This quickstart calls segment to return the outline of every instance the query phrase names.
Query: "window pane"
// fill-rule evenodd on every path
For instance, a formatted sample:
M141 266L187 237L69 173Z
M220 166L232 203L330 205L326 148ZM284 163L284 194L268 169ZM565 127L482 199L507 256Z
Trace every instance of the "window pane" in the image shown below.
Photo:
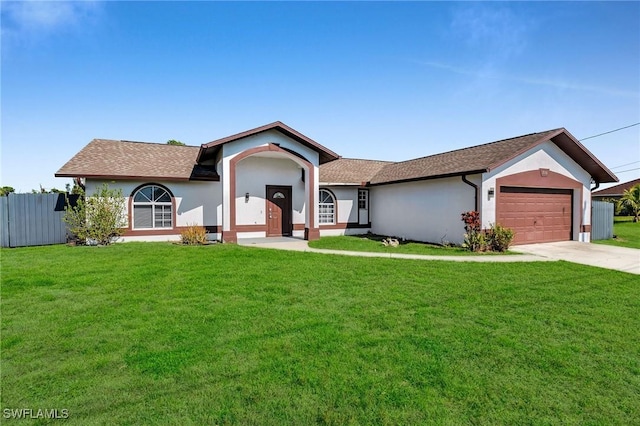
M334 201L332 196L331 193L325 190L320 190L319 202L322 203L333 203Z
M168 190L156 185L149 185L139 189L133 196L133 228L143 229L164 228L173 228L172 217L172 209L171 196Z
M156 204L154 217L155 223L155 228L172 228L172 217L171 206L157 205Z
M334 223L334 204L320 203L318 207L319 211L319 223L330 224Z
M133 214L134 218L134 228L153 228L152 219L152 206L148 205L141 205L135 206L134 204L134 210Z
M148 186L143 188L142 188L136 193L134 197L134 201L141 202L150 202L152 199L152 187Z
M364 190L359 190L358 197L358 205L360 209L367 209L368 207L368 191Z
M335 200L332 194L328 190L322 189L319 192L319 202L318 206L319 214L319 223L324 224L331 224L335 223Z
M155 197L155 201L160 202L169 202L171 201L170 196L167 191L161 188L157 187L155 187L155 191L154 195Z

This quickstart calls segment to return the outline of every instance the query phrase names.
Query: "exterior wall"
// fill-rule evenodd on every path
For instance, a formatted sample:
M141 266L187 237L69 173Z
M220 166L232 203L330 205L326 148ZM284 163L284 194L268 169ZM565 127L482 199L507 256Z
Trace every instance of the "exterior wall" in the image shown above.
M231 180L229 175L230 165L230 161L239 154L245 151L256 147L274 144L284 149L298 153L314 166L315 176L319 176L319 154L315 151L286 136L277 130L270 130L235 141L224 144L222 148L223 153L221 163L218 168L221 179L223 191L223 231L230 231L231 225L231 202L230 198L231 188L230 189ZM316 226L317 222L317 212L314 208L314 218L311 218L312 226ZM318 193L317 179L313 187L314 194ZM308 210L304 214L308 214Z
M337 206L337 223L358 223L358 211L357 207L358 203L358 187L335 187L325 187L332 191L336 198Z
M99 186L106 182L111 189L121 189L125 200L126 217L130 219L130 199L133 192L139 186L152 183L162 185L171 191L174 197L174 230L163 231L163 235L146 235L154 232L139 231L127 232L120 241L163 241L180 239L180 228L195 224L207 227L215 231L221 227L222 195L220 182L205 182L191 181L187 182L155 181L121 181L86 179L86 194L93 194ZM209 239L219 239L219 232L209 232Z
M266 216L265 212L266 202L266 185L280 185L292 187L292 206L293 210L292 219L293 224L305 224L305 190L304 183L301 179L301 168L294 162L288 159L253 156L242 160L238 164L236 170L236 225L266 225ZM244 200L246 192L250 194L248 202Z
M323 229L321 226L320 231L320 235L323 237L328 236L359 235L366 234L371 231L371 228L367 228L359 227L353 228L331 229Z
M425 242L462 244L464 229L463 223L460 218L461 213L474 209L474 188L464 183L460 177L451 177L439 179L375 186L370 189L370 210L372 229L372 233ZM480 175L473 175L466 178L479 186L481 179Z
M356 235L366 233L371 230L370 226L360 225L358 213L358 186L332 186L320 185L320 189L328 189L333 193L336 199L336 224L319 224L320 236Z
M480 202L483 227L489 227L496 219L496 195L489 197L488 193L490 188L494 188L495 194L499 193L496 184L496 179L523 172L542 169L548 169L553 172L557 173L579 182L582 184L581 190L574 191L573 198L574 209L573 214L573 235L575 240L590 242L590 234L591 216L591 176L579 165L552 142L547 142L537 146L495 169L483 175Z

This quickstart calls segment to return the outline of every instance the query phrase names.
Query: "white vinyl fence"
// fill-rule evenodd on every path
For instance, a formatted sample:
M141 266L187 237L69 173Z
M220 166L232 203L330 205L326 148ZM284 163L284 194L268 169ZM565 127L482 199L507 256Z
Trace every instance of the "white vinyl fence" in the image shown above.
M63 221L65 200L65 194L17 194L11 193L7 196L0 197L0 237L2 247L16 247L65 243L67 239L66 225Z
M591 240L601 240L613 238L614 210L614 204L609 202L597 201L592 201L592 217Z

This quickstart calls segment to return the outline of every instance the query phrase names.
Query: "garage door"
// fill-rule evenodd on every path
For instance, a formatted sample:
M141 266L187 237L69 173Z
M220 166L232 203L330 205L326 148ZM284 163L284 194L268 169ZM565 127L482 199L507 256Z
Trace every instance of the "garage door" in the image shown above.
M565 189L530 188L502 186L498 196L497 217L496 222L515 231L514 244L524 244L572 240L572 190Z

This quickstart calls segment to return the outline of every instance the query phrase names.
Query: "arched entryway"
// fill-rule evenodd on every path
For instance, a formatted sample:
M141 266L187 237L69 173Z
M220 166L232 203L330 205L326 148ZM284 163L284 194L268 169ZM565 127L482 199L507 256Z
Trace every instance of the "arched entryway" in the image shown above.
M237 242L239 235L256 233L287 235L299 231L307 240L319 238L315 207L317 186L316 177L316 169L312 163L295 152L284 149L274 143L248 149L234 156L229 162L229 182L227 195L222 201L229 204L229 214L223 225L222 238L224 242ZM247 182L251 183L252 190L244 190L238 193L239 183L242 188L247 188ZM291 167L299 172L291 174ZM278 176L277 180L264 176Z

